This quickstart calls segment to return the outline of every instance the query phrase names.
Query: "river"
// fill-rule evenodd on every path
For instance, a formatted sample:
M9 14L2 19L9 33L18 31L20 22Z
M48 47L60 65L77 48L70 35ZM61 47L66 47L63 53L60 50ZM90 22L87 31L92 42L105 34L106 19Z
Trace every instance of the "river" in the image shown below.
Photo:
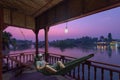
M65 55L78 58L79 57L80 57L93 53L96 55L92 58L89 60L94 60L100 62L108 63L111 64L120 65L120 49L119 49L114 46L110 46L109 48L106 46L96 46L98 47L84 48L79 47L78 49L78 47L70 48L62 49L53 47L49 47L49 53L53 53L58 54ZM29 51L33 51L36 49L27 49L29 50L19 51L15 51L18 52L24 52ZM44 51L44 48L39 48L39 51ZM11 53L15 53L13 50Z

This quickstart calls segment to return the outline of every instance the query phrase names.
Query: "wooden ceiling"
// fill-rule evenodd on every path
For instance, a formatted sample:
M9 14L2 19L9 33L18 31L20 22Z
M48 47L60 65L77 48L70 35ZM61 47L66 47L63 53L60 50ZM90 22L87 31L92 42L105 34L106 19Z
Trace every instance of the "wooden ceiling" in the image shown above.
M90 15L100 12L110 9L117 7L120 7L120 0L65 0L63 1L49 10L45 11L42 15L41 13L37 18L36 16L36 26L38 29L42 29L48 26L48 27L58 24L73 20L84 17Z
M37 16L37 15L42 13L48 9L54 6L63 0L0 0L0 7L1 7L14 10L25 14L27 15L34 16L34 17Z
M50 26L64 22L72 20L86 16L93 14L116 7L119 7L120 5L120 0L0 0L0 8L4 9L3 10L3 16L4 20L3 23L5 25L4 29L5 29L7 24L7 26L10 25L20 27L26 28L28 29L37 30L45 28L46 26ZM1 16L1 12L0 14Z

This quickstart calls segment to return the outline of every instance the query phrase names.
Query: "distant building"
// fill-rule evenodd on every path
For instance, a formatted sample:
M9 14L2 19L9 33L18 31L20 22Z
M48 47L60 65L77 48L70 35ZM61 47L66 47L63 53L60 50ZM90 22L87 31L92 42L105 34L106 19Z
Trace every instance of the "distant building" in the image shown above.
M120 47L120 41L118 40L114 40L109 43L106 41L99 41L98 40L97 45L104 46L110 45L111 46Z

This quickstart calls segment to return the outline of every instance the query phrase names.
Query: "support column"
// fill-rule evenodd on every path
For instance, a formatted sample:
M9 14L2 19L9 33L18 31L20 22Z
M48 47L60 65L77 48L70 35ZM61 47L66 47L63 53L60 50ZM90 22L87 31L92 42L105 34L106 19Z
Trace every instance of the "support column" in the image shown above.
M35 32L36 40L36 45L35 43L36 49L36 55L37 57L39 52L38 49L38 40L39 42L38 37L39 30Z
M49 62L48 61L49 56L48 51L48 35L49 27L46 27L44 28L45 32L45 61Z
M3 28L2 30L3 24L3 9L0 8L0 80L2 80L2 32Z

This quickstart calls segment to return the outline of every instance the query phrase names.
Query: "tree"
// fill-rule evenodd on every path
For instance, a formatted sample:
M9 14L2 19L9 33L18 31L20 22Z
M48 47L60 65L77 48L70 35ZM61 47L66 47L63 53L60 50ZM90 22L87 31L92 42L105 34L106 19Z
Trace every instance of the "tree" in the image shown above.
M4 33L3 31L2 38L2 42L3 44L2 48L3 52L1 52L5 55L7 55L9 52L9 45L11 41L10 41L12 37L11 33L5 31Z
M111 42L112 40L112 34L110 33L108 33L108 41Z
M100 36L100 41L104 41L104 36Z
M3 48L4 50L6 46L7 47L9 48L10 40L12 36L10 33L5 31L4 33L3 31L2 38L3 44Z
M17 44L16 45L17 41L15 38L13 38L10 40L10 44L13 46L14 50L16 50Z

